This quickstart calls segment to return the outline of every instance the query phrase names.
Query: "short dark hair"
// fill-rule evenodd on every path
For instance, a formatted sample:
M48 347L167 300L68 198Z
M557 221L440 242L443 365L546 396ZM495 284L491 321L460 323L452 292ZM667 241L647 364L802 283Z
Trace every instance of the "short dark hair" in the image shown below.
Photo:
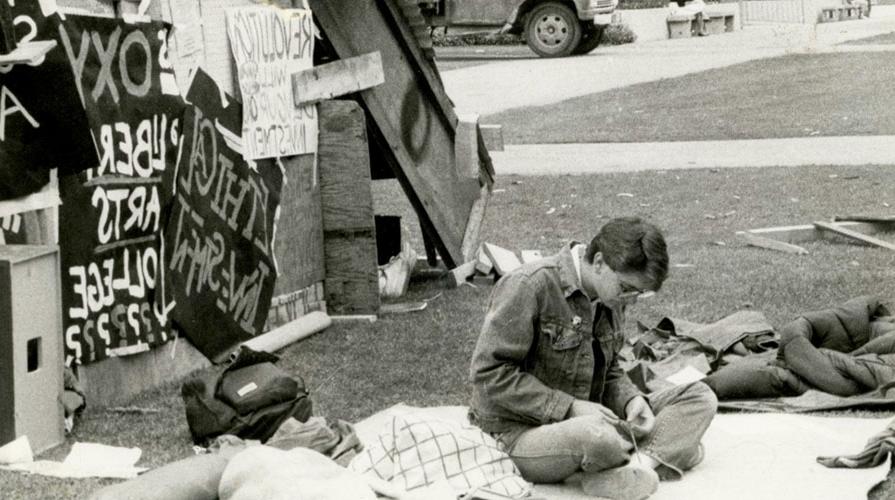
M668 257L666 243L662 233L656 226L637 217L622 217L613 219L606 223L588 245L585 255L586 262L593 263L596 252L601 252L605 263L615 272L640 274L649 280L651 290L659 290L667 276L668 268Z

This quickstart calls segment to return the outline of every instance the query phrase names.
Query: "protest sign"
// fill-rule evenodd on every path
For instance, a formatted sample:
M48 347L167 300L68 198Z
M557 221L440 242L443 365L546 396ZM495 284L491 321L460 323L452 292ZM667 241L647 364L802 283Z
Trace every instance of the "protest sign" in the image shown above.
M171 195L171 186L164 174L176 164L184 105L167 58L166 38L169 26L160 22L130 23L117 19L69 15L59 26L60 45L68 60L78 97L84 105L99 156L92 169L59 180L63 203L60 212L60 239L66 362L90 363L108 357L144 350L168 340L170 332L154 302L159 276L159 237Z
M227 30L232 53L236 64L243 108L243 121L241 130L244 158L251 159L279 157L316 152L318 131L316 107L312 105L294 106L291 79L293 73L313 67L314 28L310 9L284 9L266 6L227 9Z
M277 274L273 253L275 223L284 176L275 160L264 160L248 163L243 159L238 131L242 121L241 104L228 96L224 98L214 81L203 71L197 70L187 97L190 102L183 119L183 146L174 181L175 197L163 240L163 253L165 297L174 301L171 315L183 332L204 355L218 361L230 353L237 344L261 333L269 309Z
M0 66L0 200L9 200L36 192L49 181L49 169L58 168L61 175L77 172L95 165L97 157L89 132L85 112L76 92L68 61L61 46L58 45L42 58L29 64ZM8 2L13 21L15 39L21 44L39 40L59 40L60 17L56 10L55 2L46 0L1 0Z

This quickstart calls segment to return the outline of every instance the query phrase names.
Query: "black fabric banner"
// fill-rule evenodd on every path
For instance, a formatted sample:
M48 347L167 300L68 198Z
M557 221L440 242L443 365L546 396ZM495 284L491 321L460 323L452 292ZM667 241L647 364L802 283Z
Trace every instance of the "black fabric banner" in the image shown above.
M211 78L200 69L195 76L187 100L191 102L184 115L183 125L184 133L182 153L176 172L175 191L171 214L164 236L164 278L165 296L175 300L172 316L185 335L210 359L218 361L230 353L238 343L261 333L269 309L277 274L272 249L277 211L284 177L279 165L271 159L246 163L239 149L242 105L228 96L224 96Z
M160 283L160 237L172 194L171 177L164 174L175 167L184 107L167 56L166 40L169 26L162 22L130 23L117 19L69 15L58 25L61 49L68 59L76 90L84 104L99 157L91 169L59 180L63 203L60 212L60 246L61 250L66 362L90 363L107 357L142 352L171 338L164 311L155 304L156 288Z
M60 16L54 12L43 13L40 2L34 0L15 0L10 7L17 43L56 40L58 44L46 56L32 64L0 66L0 200L14 199L37 191L48 182L50 169L58 167L60 175L75 173L96 165L97 156L91 137L83 104L79 98L71 69L60 39Z

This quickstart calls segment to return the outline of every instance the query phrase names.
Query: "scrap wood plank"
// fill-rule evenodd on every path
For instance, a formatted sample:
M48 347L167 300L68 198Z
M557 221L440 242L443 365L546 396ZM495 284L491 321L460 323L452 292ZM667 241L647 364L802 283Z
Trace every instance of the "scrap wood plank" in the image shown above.
M806 249L800 246L761 236L747 231L743 232L738 232L737 235L744 240L747 245L789 253L800 255L805 255L809 253Z
M480 273L484 275L490 274L493 269L493 264L492 262L485 252L483 247L480 246L476 254L476 261L475 270Z
M475 274L475 269L476 261L473 260L465 263L452 269L449 274L449 285L452 287L457 287L465 282Z
M381 84L385 82L381 56L377 51L357 56L339 60L321 65L293 74L292 81L294 103L296 107L368 89Z
M521 253L521 260L523 264L539 260L543 258L541 251L537 250L522 250Z
M835 216L833 221L840 222L845 221L862 222L871 223L888 224L892 223L895 224L895 216L878 216L856 215L851 215L849 216Z
M522 265L515 253L511 251L490 243L484 243L483 246L486 254L490 259L497 273L502 276L509 273Z
M877 246L891 250L895 250L895 244L845 228L840 225L819 221L814 223L815 226L822 230L831 232L850 238L867 243L871 245Z
M826 232L811 224L788 226L783 226L753 229L747 231L753 234L793 244L814 241L831 237L832 233ZM888 225L884 224L880 224L859 222L841 222L838 226L858 231L864 234L873 234L881 232L887 229Z

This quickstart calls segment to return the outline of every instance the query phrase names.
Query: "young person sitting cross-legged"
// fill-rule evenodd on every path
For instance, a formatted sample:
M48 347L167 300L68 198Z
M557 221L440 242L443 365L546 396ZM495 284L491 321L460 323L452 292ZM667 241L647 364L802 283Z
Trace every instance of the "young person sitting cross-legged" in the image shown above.
M618 218L607 222L588 245L572 242L556 255L525 265L502 278L495 287L471 363L472 396L469 420L496 438L528 481L544 483L559 482L583 470L582 485L587 494L616 499L642 499L657 490L659 479L676 479L703 459L701 440L716 411L717 401L710 388L698 382L643 396L621 370L616 357L623 344L624 309L642 292L659 290L666 277L668 266L666 243L660 231L653 225L636 218Z

